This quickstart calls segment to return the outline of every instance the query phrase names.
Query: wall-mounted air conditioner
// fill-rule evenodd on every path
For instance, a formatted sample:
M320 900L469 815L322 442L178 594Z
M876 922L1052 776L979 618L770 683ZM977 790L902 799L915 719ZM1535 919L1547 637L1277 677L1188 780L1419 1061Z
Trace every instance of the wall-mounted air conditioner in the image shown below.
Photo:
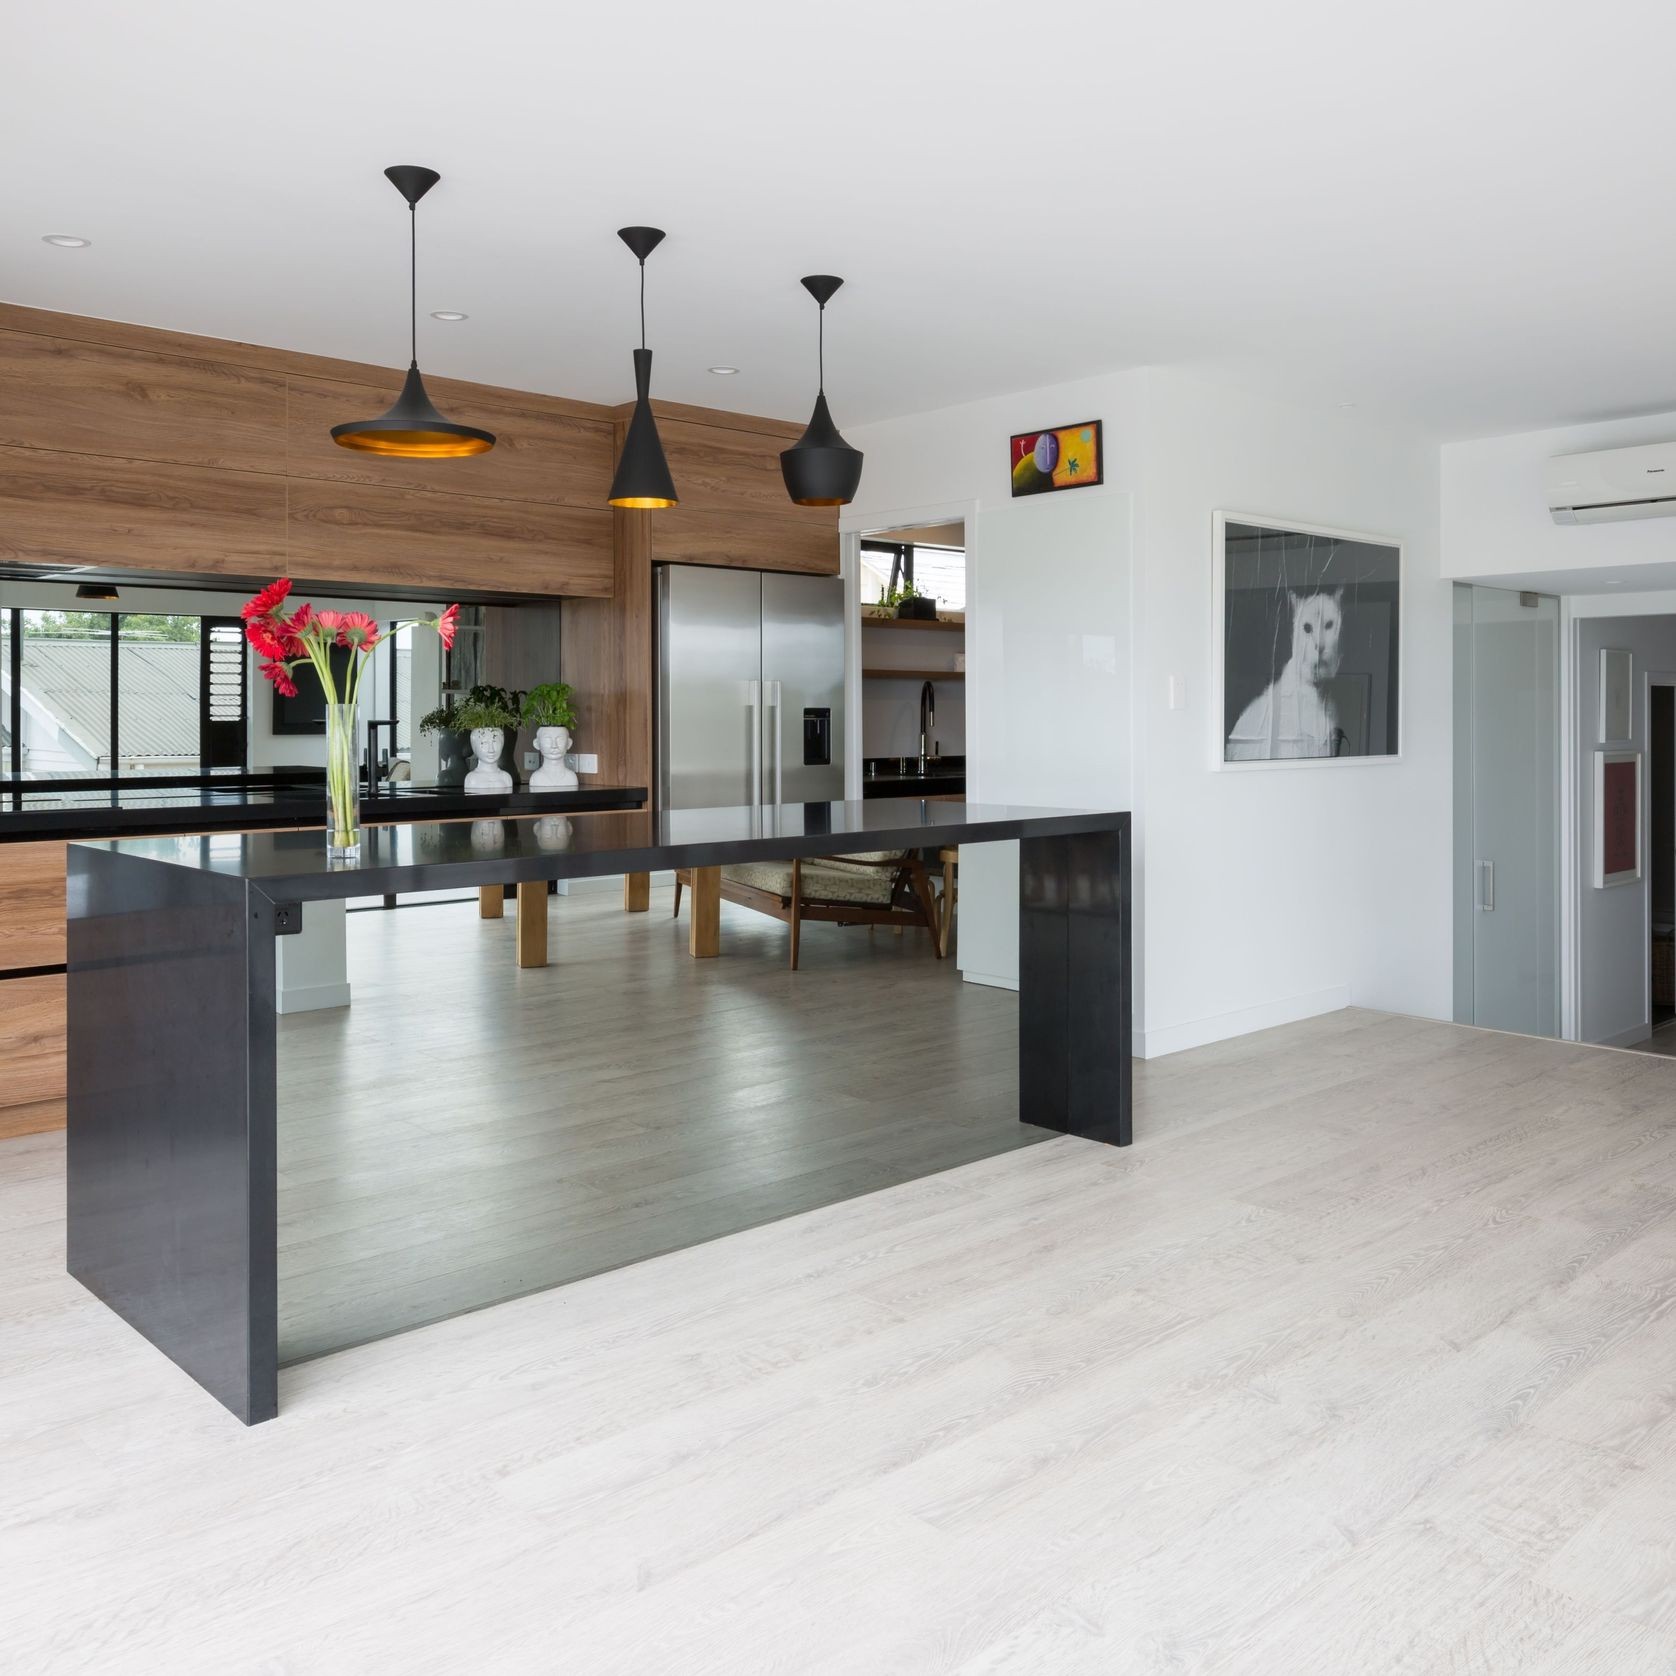
M1553 457L1545 463L1544 478L1549 508L1556 524L1585 524L1676 515L1676 442Z

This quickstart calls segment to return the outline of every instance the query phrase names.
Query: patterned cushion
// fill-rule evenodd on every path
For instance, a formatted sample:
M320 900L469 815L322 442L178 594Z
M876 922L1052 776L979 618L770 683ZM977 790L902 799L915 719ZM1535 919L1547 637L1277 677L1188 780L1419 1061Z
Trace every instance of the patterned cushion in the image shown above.
M880 906L890 905L895 874L891 868L837 867L822 861L807 861L801 869L801 892L806 899ZM745 885L789 899L791 892L791 863L767 862L732 865L722 868L723 880Z

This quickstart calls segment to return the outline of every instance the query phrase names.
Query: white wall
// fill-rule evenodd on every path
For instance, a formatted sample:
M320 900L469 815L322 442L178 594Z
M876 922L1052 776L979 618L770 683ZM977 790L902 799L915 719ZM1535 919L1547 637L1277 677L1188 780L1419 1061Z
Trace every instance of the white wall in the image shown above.
M1556 525L1548 511L1542 480L1543 462L1558 455L1676 440L1676 412L1656 415L1446 444L1442 449L1441 513L1443 574L1449 578L1495 583L1499 578L1561 595L1591 586L1590 573L1615 572L1626 587L1635 587L1638 569L1656 586L1676 580L1676 519L1653 519L1612 524Z
M967 612L966 752L969 801L1132 808L1133 487L1141 453L1142 373L1125 373L854 429L850 439L868 455L860 496L842 518L846 531L966 518ZM966 978L1014 988L1017 982L1017 846L996 844L963 849L958 956ZM1012 502L1008 436L1015 431L1087 417L1104 419L1107 462L1103 487Z
M1451 998L1450 589L1439 579L1437 446L1417 434L1369 424L1335 410L1304 410L1187 369L1144 369L855 429L851 439L869 454L860 498L843 519L848 530L968 507L968 776L973 800L1128 807L1136 813L1136 1023L1138 1050L1154 1055L1351 1002L1448 1017ZM1405 544L1404 759L1394 764L1223 774L1212 766L1212 515L1218 508L1331 524L1397 538ZM1106 484L1100 489L1012 501L1006 443L1014 432L1093 416L1105 420ZM1016 881L1010 856L963 854L961 955L967 976L1016 983ZM1181 681L1186 706L1168 709L1169 676Z
M1145 722L1142 800L1146 854L1146 1050L1153 1055L1350 1003L1438 1017L1450 1016L1452 957L1451 837L1452 597L1438 570L1438 447L1425 437L1330 410L1303 409L1185 369L1158 369L1151 374L1142 539L1146 625L1140 674ZM1211 714L1215 644L1212 598L1213 513L1219 509L1339 527L1397 539L1404 547L1400 761L1227 773L1214 770L1218 719ZM1168 709L1170 676L1185 685L1185 707Z

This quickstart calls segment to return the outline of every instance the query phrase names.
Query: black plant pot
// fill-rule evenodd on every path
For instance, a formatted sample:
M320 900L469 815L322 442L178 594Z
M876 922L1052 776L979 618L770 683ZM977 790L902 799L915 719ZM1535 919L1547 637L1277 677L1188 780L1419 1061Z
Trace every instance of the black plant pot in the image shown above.
M445 729L437 731L438 759L437 784L443 787L461 787L473 761L469 732Z
M916 597L899 601L895 615L900 619L931 621L937 621L937 611L935 599L926 597Z

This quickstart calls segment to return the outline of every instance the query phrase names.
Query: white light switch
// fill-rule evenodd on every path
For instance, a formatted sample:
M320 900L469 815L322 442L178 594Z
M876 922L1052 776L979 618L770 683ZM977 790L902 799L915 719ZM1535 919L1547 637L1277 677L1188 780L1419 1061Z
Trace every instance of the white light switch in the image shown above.
M536 769L539 765L539 753L535 751L525 751L522 757L522 766L527 771Z
M597 754L572 752L568 754L567 759L575 772L580 773L598 773L598 763Z
M1168 707L1172 710L1180 710L1186 708L1186 685L1185 678L1172 674L1168 679Z

